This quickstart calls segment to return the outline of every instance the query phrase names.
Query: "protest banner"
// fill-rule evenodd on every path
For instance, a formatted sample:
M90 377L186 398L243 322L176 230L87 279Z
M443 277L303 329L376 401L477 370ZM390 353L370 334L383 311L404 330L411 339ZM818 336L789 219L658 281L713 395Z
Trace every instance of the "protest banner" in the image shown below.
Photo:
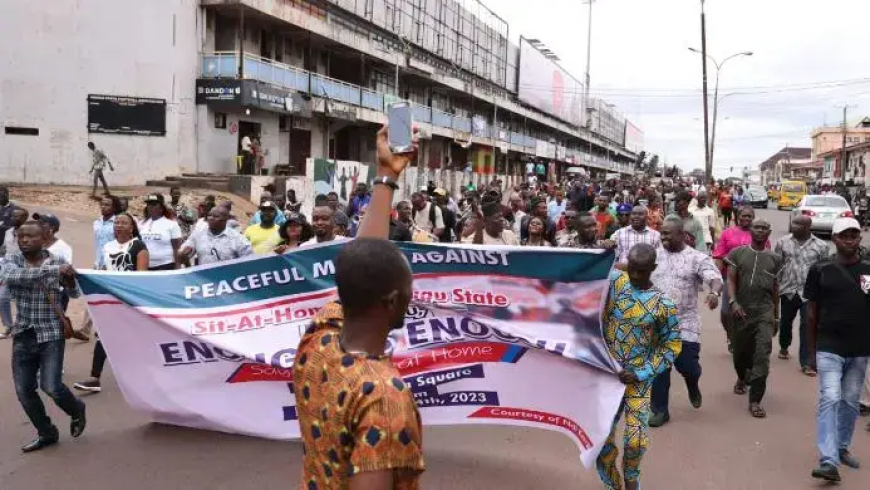
M403 328L392 332L386 348L414 393L424 425L499 424L542 428L562 432L575 442L586 467L592 464L608 434L623 393L616 363L609 355L601 331L600 316L614 254L594 251L528 248L400 244L414 272L413 298ZM276 439L298 439L292 367L299 339L320 307L336 297L333 261L341 245L331 244L298 250L287 255L238 260L199 268L149 273L83 272L78 279L125 400L157 422Z

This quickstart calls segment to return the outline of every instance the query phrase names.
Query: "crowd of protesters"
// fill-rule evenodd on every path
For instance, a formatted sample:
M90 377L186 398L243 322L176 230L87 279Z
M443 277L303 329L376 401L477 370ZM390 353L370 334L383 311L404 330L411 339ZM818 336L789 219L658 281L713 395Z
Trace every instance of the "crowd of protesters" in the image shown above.
M698 304L720 311L736 375L733 393L748 396L748 412L755 418L767 417L763 404L774 337L779 334L779 359L790 359L794 320L800 315L798 362L804 375L819 378L818 444L821 458L812 476L839 482L838 465L859 466L848 449L858 413L870 412L870 390L865 382L870 346L866 319L870 309L870 264L860 243L861 226L852 218L837 219L832 232L836 253L810 233L811 217L793 219L789 234L771 245L771 224L756 217L741 186L719 182L701 183L667 179L595 180L581 174L552 183L532 172L522 184L507 189L499 179L455 196L431 182L404 200L393 200L398 178L412 156L390 153L383 129L378 138L378 178L370 184L359 183L346 202L335 192L315 196L310 216L303 215L294 190L278 193L272 184L265 186L256 213L248 220L234 216L231 201L217 201L212 195L194 204L173 187L168 196L148 194L138 217L127 211L128 202L107 194L100 200L100 213L93 222L95 269L129 272L164 271L259 255L283 254L316 244L347 241L336 261L336 279L340 301L323 308L299 346L296 379L311 386L311 396L299 400L299 418L306 449L303 486L328 489L331 478L368 482L364 488L412 488L423 468L419 415L409 390L382 351L388 331L400 325L411 295L411 273L397 248L386 241L611 250L616 256L603 318L605 340L623 369L618 378L627 386L624 401L597 464L606 488L639 488L640 464L649 442L648 428L667 424L671 370L676 369L687 385L691 406L701 408L701 322ZM36 391L39 385L71 419L70 432L76 438L85 428L85 406L61 381L65 339L90 340L90 320L76 330L64 315L70 299L78 296L71 247L58 235L62 224L54 214L33 214L11 202L8 188L0 187L0 235L3 239L0 297L0 319L13 341L13 377L20 402L37 431L37 438L22 448L26 453L57 443L59 436ZM73 384L78 391L99 392L107 353L96 339L90 378ZM375 447L362 438L346 445L347 438L366 437L360 426L396 429L387 445ZM341 416L321 420L321 415L343 392L358 397ZM622 471L617 466L616 425L625 416ZM340 365L344 375L326 383L331 370Z

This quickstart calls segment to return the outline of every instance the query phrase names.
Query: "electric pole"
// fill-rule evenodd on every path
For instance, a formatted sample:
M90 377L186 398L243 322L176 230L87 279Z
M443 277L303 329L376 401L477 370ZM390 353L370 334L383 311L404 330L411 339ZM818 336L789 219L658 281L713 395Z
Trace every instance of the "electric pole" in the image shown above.
M702 57L703 97L704 138L705 152L705 165L706 183L709 183L713 176L712 161L710 157L709 127L708 94L707 56L706 43L706 20L704 6L705 0L701 0L701 17Z
M847 166L846 156L847 157L846 149L847 145L847 114L848 108L853 107L847 104L844 104L843 109L842 136L841 159L841 169L843 177L843 181L845 182L845 174ZM834 164L832 179L832 181L836 181L837 177L837 166Z
M587 115L586 127L591 127L590 124L592 109L590 105L590 90L591 78L590 74L591 68L591 53L592 31L592 13L594 0L586 0L583 2L589 5L589 10L587 36L587 60L585 78L584 108Z

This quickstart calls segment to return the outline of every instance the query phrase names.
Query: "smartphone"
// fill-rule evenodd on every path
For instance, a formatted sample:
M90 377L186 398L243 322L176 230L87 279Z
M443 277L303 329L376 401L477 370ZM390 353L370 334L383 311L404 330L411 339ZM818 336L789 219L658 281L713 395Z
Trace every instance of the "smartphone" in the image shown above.
M413 124L411 108L409 102L397 102L390 105L388 109L388 126L389 142L390 148L393 153L409 153L413 151L413 137L412 130Z

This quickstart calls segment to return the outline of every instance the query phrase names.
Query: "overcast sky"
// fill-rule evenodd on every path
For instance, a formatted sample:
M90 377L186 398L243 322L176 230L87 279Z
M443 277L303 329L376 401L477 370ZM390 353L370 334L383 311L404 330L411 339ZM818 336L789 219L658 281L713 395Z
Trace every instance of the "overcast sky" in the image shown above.
M730 167L754 167L785 146L809 146L812 127L842 122L842 105L850 103L850 124L870 113L870 47L867 41L870 0L706 0L708 53L719 61L737 52L752 51L754 56L733 58L722 67L719 96L736 92L720 101L713 173L719 178L728 176ZM659 154L663 160L688 170L704 167L700 55L688 51L689 46L700 49L700 0L597 0L593 5L591 95L607 99L644 131L646 151ZM483 2L509 23L511 39L516 43L520 35L540 39L561 58L561 65L582 82L586 64L588 7L579 0L489 0ZM708 64L711 95L715 78L715 66Z

